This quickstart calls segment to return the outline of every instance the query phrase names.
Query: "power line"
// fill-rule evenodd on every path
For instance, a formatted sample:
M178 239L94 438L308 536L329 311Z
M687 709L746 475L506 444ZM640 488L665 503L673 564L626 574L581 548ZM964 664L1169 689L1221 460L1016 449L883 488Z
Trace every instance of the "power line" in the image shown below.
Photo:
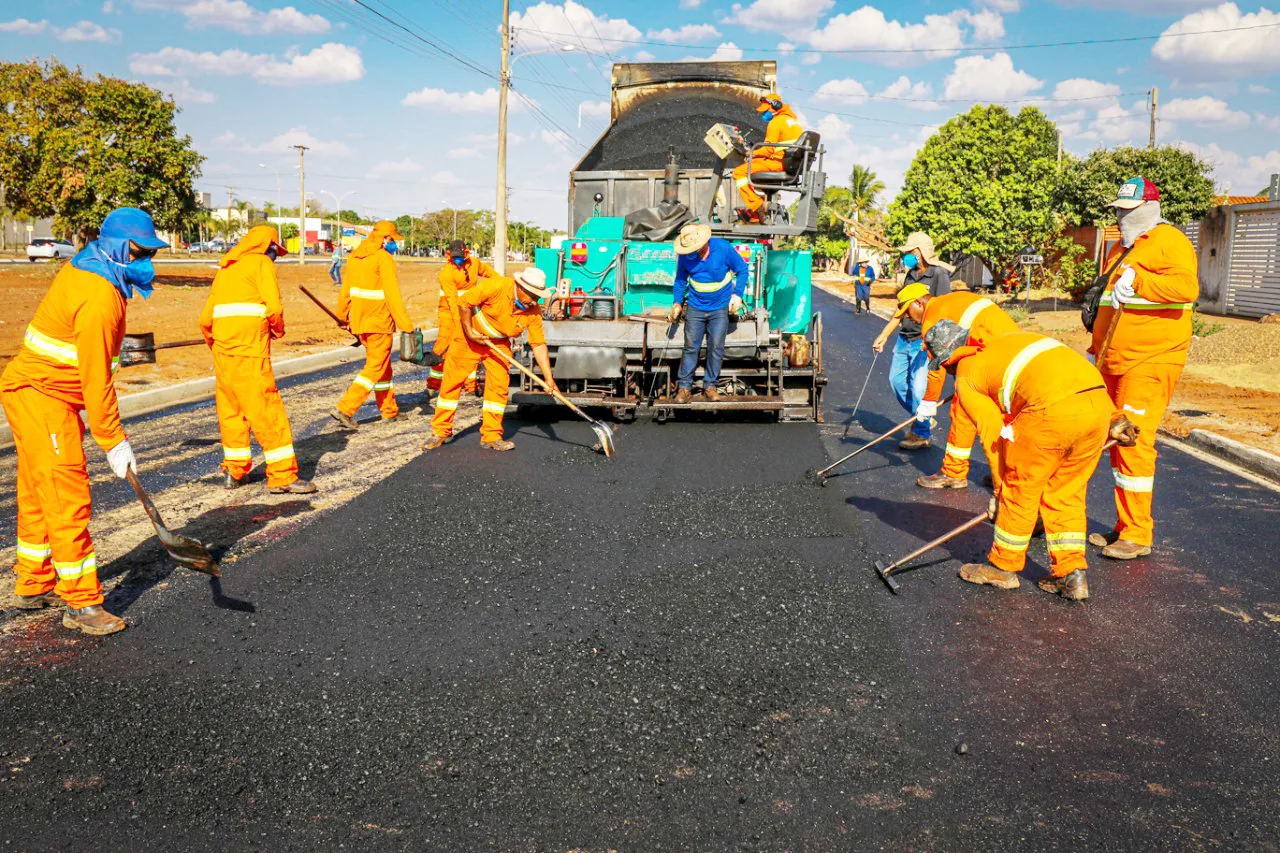
M1105 100L1116 98L1149 95L1149 90L1122 92L1111 94L1071 98L1033 97L999 100L983 98L910 98L868 93L865 97L869 100L882 100L915 103L976 103L999 104L1034 103L1061 103ZM787 85L786 90L818 94L822 91Z

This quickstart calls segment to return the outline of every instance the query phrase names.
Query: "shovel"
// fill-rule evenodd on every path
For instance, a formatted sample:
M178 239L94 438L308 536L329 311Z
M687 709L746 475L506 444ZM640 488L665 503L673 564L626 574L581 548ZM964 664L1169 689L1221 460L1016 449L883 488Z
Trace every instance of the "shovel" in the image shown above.
M178 341L159 344L155 343L155 333L141 333L137 334L126 334L123 339L120 354L120 368L157 363L155 352L161 349L165 349L207 345L203 338Z
M616 454L613 432L610 426L590 417L580 408L557 391L552 389L543 379L498 348L490 345L489 350L508 366L513 366L536 383L555 398L558 402L567 407L590 424L598 439L600 448L607 458L613 459Z
M333 311L304 285L299 285L299 290L310 299L319 307L342 329L346 325ZM350 346L355 347L361 346L361 340L357 336Z
M165 525L158 511L138 479L135 472L130 469L127 473L127 478L148 516L163 547L174 560L185 567L219 578L220 570L214 558L206 547L194 539L173 533Z

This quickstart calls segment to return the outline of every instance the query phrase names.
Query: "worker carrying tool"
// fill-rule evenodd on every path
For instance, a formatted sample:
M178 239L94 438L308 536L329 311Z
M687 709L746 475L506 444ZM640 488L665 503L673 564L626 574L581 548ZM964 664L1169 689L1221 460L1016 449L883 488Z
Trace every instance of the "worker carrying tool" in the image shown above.
M674 324L684 315L684 337L683 352L677 376L677 392L673 402L680 405L691 402L693 380L704 338L707 352L703 383L703 396L713 403L721 399L717 386L723 361L730 315L736 315L742 310L750 269L729 241L711 236L711 228L706 224L691 223L682 228L675 242L677 265L673 286L673 300L667 319Z
M392 378L391 355L395 331L410 332L416 330L406 312L400 291L393 257L402 238L391 221L384 220L376 223L368 237L350 253L340 292L337 313L340 322L361 340L366 352L366 364L330 415L349 431L359 428L353 417L372 391L384 422L396 420L399 414Z
M559 392L552 373L539 300L548 298L553 291L547 285L545 272L531 266L510 277L496 275L484 278L457 297L455 304L455 322L465 337L463 344L450 346L445 360L443 381L432 421L433 435L423 444L423 450L435 450L450 439L463 386L478 364L483 363L486 371L480 435L482 448L497 451L510 451L516 445L503 437L503 419L508 399L510 376L507 365L494 351L498 351L507 359L512 359L511 340L526 332L537 365L550 390Z
M1130 447L1117 446L1110 457L1115 480L1116 524L1109 534L1092 533L1089 543L1101 547L1105 558L1127 560L1149 555L1153 541L1152 499L1157 457L1156 433L1184 367L1191 340L1193 307L1199 295L1197 255L1187 236L1161 218L1159 189L1145 178L1135 177L1122 184L1113 202L1122 238L1109 254L1102 268L1110 270L1093 327L1092 354L1098 354L1116 312L1121 312L1110 346L1098 365L1114 405L1142 429L1137 445Z
M317 491L314 483L300 478L289 421L275 379L271 361L271 341L284 336L285 324L274 260L288 253L277 241L277 232L272 226L261 225L251 228L221 260L199 319L200 328L213 354L216 383L216 403L223 453L224 487L231 490L243 485L252 466L251 431L263 449L268 489L271 493L309 494Z
M111 472L123 480L136 468L136 458L122 426L113 380L126 327L126 304L136 293L147 299L153 290L155 252L169 245L157 236L151 216L138 208L117 208L104 218L98 237L77 254L57 274L25 332L23 347L0 376L0 400L13 434L17 455L17 608L31 610L45 608L60 599L68 606L62 625L92 635L109 635L125 629L126 622L103 608L103 589L98 577L94 545L88 529L91 513L90 483L83 446L85 427L78 414L84 410L93 439L106 453Z
M755 148L750 159L734 168L732 176L746 206L736 211L741 221L758 224L763 221L762 215L765 199L749 182L749 175L761 172L785 172L783 161L787 149L782 147L796 142L804 131L791 107L783 102L775 92L761 97L757 109L767 127L764 147Z
M1130 444L1136 442L1136 428L1112 407L1101 375L1085 357L1055 340L1031 333L1008 334L978 345L969 344L970 331L948 319L934 323L925 338L931 369L943 369L955 375L956 403L976 425L992 468L995 491L989 513L994 523L994 541L986 563L963 565L959 575L967 582L1012 590L1020 586L1019 576L1038 517L1043 518L1052 575L1039 583L1042 589L1075 601L1088 598L1086 544L1086 490L1108 437Z
M438 333L434 349L435 355L445 358L449 349L456 341L465 346L465 337L454 321L454 303L458 295L474 286L480 279L496 276L496 272L481 260L471 256L463 240L453 240L448 246L446 262L439 272ZM430 368L427 390L439 392L443 377L443 363ZM463 390L473 395L476 391L477 374L473 372L467 379Z
M902 293L907 295L918 294L914 299L899 307L899 314L919 324L922 334L926 336L933 325L942 320L953 321L969 332L966 345L981 347L1002 336L1020 332L1019 327L1002 309L989 299L968 291L956 291L935 297L920 283L903 289ZM917 486L929 489L958 489L967 487L970 455L977 436L977 428L961 406L952 405L950 412L950 426L941 470L937 473L919 477L916 481ZM929 371L923 400L916 409L917 420L936 417L947 373L938 367Z

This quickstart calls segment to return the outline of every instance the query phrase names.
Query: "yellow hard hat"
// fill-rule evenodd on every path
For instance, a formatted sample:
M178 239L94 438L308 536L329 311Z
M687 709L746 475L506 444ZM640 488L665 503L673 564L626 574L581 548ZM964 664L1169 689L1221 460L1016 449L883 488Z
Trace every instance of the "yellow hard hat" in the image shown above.
M898 292L898 307L893 318L902 318L906 313L910 304L921 297L925 297L930 295L930 291L928 286L920 282L908 284Z

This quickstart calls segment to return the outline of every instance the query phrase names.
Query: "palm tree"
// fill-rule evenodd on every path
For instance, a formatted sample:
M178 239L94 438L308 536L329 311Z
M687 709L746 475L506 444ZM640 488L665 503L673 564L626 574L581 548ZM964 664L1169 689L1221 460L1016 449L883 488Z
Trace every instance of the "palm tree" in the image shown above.
M855 220L862 221L866 213L877 208L878 197L886 188L884 182L878 179L875 173L867 167L856 163L852 168L850 176L850 184L852 199L852 208Z

